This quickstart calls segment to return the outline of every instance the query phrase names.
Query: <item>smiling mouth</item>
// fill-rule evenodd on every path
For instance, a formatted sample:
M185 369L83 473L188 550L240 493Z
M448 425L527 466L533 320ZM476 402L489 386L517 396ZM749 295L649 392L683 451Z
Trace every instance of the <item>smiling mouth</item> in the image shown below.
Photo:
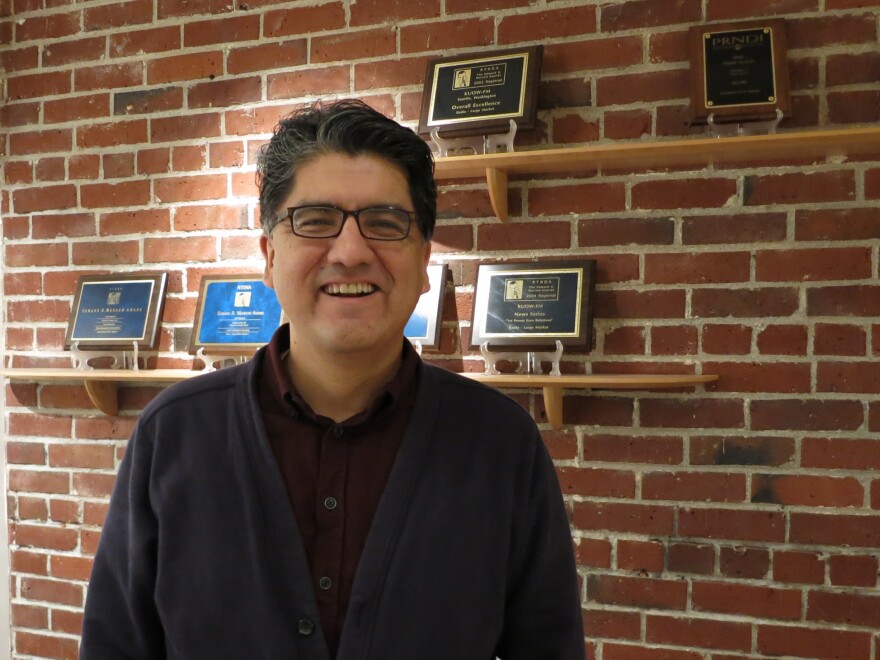
M333 283L322 286L322 291L327 294L333 296L339 296L356 297L365 296L370 294L377 290L376 286L370 283Z

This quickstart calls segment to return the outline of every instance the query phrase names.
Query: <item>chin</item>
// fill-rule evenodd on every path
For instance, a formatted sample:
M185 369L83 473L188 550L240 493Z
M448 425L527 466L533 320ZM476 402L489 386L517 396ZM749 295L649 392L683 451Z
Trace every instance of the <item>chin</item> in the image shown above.
M330 331L321 337L320 346L329 351L336 352L360 352L368 350L375 350L381 346L381 342L374 337L365 336L362 334L354 332L336 332Z
M391 350L398 350L402 344L403 338L403 332L402 328L398 334L381 336L371 335L366 335L355 333L338 336L334 343L338 351L359 352L370 351L377 354Z

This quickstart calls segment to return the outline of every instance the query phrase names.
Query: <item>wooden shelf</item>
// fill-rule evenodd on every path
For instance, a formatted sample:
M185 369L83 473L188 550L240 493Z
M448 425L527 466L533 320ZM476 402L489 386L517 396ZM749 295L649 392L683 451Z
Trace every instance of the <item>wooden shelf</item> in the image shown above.
M561 428L563 416L563 390L568 389L601 389L632 390L688 387L717 380L718 376L710 375L564 375L560 376L507 374L492 376L465 372L464 376L497 388L511 388L542 389L548 420L555 430ZM89 396L97 409L109 415L116 415L118 411L117 387L119 383L176 382L199 375L201 371L162 369L133 371L129 370L103 369L83 370L56 368L8 368L0 370L0 376L14 380L43 382L82 381Z
M776 134L599 144L591 146L437 158L434 177L438 180L466 178L486 178L493 209L500 220L507 220L507 183L509 175L561 173L600 169L647 169L666 166L725 164L755 160L784 160L794 158L842 158L852 155L880 153L880 127L859 128L780 133Z
M515 388L542 389L545 407L549 423L554 429L559 430L563 422L563 390L568 389L601 389L624 390L666 389L693 386L718 380L717 375L652 375L648 374L622 375L565 375L559 376L506 374L493 376L489 375L467 373L463 375L496 388Z
M117 387L119 383L133 382L142 383L173 383L202 374L198 371L171 369L132 370L114 369L99 369L85 370L57 368L7 368L0 370L0 375L9 379L40 382L81 381L96 408L107 415L116 415L118 411Z

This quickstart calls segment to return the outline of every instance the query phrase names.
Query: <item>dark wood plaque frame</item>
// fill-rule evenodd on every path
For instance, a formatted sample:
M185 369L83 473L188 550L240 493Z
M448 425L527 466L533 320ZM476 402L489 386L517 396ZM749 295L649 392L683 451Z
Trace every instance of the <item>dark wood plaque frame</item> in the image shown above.
M567 261L514 262L479 264L471 320L471 347L478 347L485 342L489 342L490 347L502 346L513 347L523 350L544 350L554 345L557 338L568 351L587 352L592 349L592 315L596 260L578 259ZM511 332L506 335L484 331L489 310L489 280L496 276L521 274L534 277L552 277L554 273L567 273L574 270L580 271L580 284L576 293L578 297L575 310L578 315L576 333L554 334L525 333L517 335ZM524 298L522 305L534 304Z
M693 124L706 124L711 114L715 123L724 123L769 120L776 118L778 108L785 117L791 115L791 107L787 55L787 43L784 19L769 19L764 21L754 21L737 23L707 24L691 27L689 34L691 85L691 120ZM772 78L775 95L764 101L714 105L708 97L707 84L706 40L713 35L733 36L737 33L763 30L770 36L771 60L772 74Z
M136 341L139 349L152 350L157 348L160 336L159 331L165 300L167 273L125 273L127 274L83 275L78 278L64 343L64 350L71 350L75 342L81 350L115 351L122 350L131 350ZM84 287L89 286L138 284L142 282L150 282L152 286L146 307L141 313L144 319L143 333L136 337L116 338L74 337L77 321L82 310ZM108 310L113 311L109 306Z
M441 137L447 138L508 132L511 118L516 122L518 130L533 129L536 124L538 83L540 79L543 49L541 45L476 53L470 53L430 60L427 65L418 132L423 135L429 135L432 129L437 128ZM440 71L458 65L466 65L470 68L490 66L493 62L514 59L524 57L523 77L514 81L517 85L519 111L502 113L497 115L481 115L478 111L455 118L437 118L434 113L435 103L439 93L452 94L451 90L438 89Z

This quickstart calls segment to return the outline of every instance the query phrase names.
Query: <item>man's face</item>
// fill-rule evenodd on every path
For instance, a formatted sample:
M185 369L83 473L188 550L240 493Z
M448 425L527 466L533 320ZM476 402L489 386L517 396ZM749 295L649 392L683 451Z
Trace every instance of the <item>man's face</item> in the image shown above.
M421 294L430 288L426 271L431 243L425 242L414 220L408 237L401 241L377 241L363 238L353 217L347 216L340 236L333 238L305 238L293 234L289 221L283 220L275 227L271 238L261 237L261 248L266 259L264 282L275 290L291 325L291 348L293 352L306 350L318 355L384 350L399 350L405 326ZM278 211L281 215L290 207L306 205L328 205L352 210L380 206L414 211L404 171L377 156L356 156L332 153L317 157L297 170L294 187ZM340 293L340 285L359 285L341 289L358 293Z

